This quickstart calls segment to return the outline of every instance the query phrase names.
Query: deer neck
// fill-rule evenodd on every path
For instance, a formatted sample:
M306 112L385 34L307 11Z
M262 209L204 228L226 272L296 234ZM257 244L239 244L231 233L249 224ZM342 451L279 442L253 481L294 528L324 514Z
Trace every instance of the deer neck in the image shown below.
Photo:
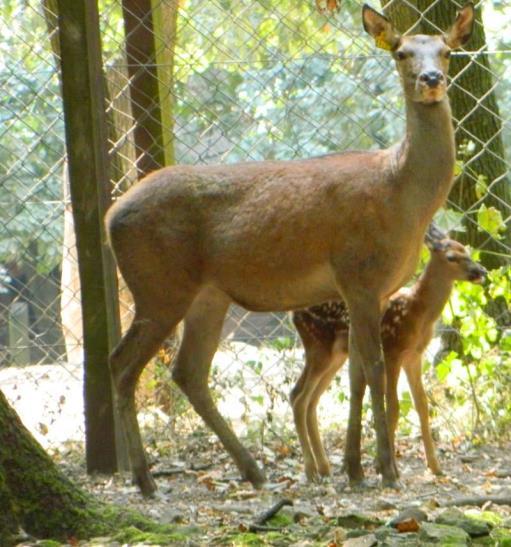
M426 320L435 321L440 315L449 297L453 287L454 279L448 275L446 275L445 266L437 261L433 257L427 265L424 272L416 283L414 293L415 301L424 303L422 307Z
M412 201L408 206L418 213L423 209L425 222L428 223L432 215L443 203L447 197L453 178L455 158L455 144L450 105L447 98L433 105L425 105L406 98L406 136L397 148L397 168L398 180L407 187L406 194Z

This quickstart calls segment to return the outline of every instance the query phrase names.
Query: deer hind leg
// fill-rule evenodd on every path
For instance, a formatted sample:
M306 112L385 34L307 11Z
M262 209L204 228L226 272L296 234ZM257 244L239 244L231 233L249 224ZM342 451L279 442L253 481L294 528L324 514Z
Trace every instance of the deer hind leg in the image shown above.
M427 395L422 382L422 366L421 357L419 354L415 360L410 362L405 366L405 370L412 394L416 410L419 416L422 436L426 457L427 465L433 473L438 475L442 473L441 467L437 459L435 447L431 432L429 420L429 412Z
M263 474L250 454L240 442L230 427L219 412L213 400L208 384L209 373L212 360L218 345L225 315L230 302L227 296L216 289L209 288L204 290L197 296L185 317L183 339L173 369L173 378L184 393L196 411L210 428L216 433L225 448L234 460L244 480L248 480L256 487L262 486L265 479Z
M141 313L137 313L129 329L110 356L110 366L116 390L117 402L121 423L126 440L134 482L138 485L143 495L150 496L155 492L156 486L149 470L141 439L136 410L135 399L136 384L141 373L146 364L154 355L163 342L180 320L186 310L186 304L180 309L176 309L174 315L164 320L160 318L152 318Z
M385 391L385 368L380 336L380 321L381 315L378 299L359 295L346 295L346 299L349 306L351 320L349 353L350 357L350 385L351 391L349 420L345 456L345 467L351 483L357 484L363 480L360 452L362 403L365 387L365 381L369 385L376 433L377 445L378 466L382 473L383 485L396 487L398 475L395 459L394 449L390 445L384 399Z

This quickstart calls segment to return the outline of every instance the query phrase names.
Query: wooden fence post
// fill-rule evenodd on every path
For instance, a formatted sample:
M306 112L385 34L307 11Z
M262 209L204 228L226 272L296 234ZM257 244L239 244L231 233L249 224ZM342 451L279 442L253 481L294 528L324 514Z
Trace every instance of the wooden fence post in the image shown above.
M126 40L126 50L130 83L131 110L135 121L134 140L137 159L138 179L157 169L174 163L173 134L173 68L178 6L177 1L133 0L122 0L123 15Z
M82 299L84 355L86 452L87 470L109 473L117 470L113 399L108 356L119 335L119 320L116 271L111 254L106 246L103 219L110 200L107 131L105 109L105 82L103 77L97 1L91 0L58 0L58 12L63 96L71 195L76 236Z

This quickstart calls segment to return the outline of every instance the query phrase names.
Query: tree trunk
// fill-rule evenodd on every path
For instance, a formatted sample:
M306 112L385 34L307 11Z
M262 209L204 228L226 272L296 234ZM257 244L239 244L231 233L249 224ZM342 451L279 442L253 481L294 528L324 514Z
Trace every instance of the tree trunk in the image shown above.
M9 545L8 537L17 531L19 525L28 533L37 537L66 539L72 537L83 538L98 534L105 530L105 523L100 504L80 489L61 473L47 454L24 426L15 411L11 408L2 392L0 392L0 545Z
M30 535L41 539L50 538L75 544L77 540L109 536L113 543L126 543L129 537L138 536L137 543L155 543L146 540L156 533L164 546L176 544L175 540L176 526L159 524L136 512L125 508L102 503L73 483L67 476L63 474L26 428L0 390L0 547L7 547L13 544L20 527Z
M494 89L494 80L487 54L479 53L473 59L466 55L452 57L450 72L452 83L449 92L454 119L457 123L456 140L458 151L461 145L465 150L468 143L473 143L473 147L461 157L464 163L464 171L457 179L449 197L449 202L464 213L464 225L467 231L456 236L461 241L481 250L481 262L490 269L504 265L507 261L508 250L511 245L511 228L509 224L499 240L478 229L477 212L482 204L497 209L506 220L511 212L511 188L509 180L505 175L507 170L504 147L501 136L502 124ZM456 17L457 5L453 0L438 1L434 0L396 0L385 10L399 30L403 32L413 27L413 31L428 34L438 33L439 29L447 30ZM481 11L477 9L473 34L467 46L468 50L479 51L486 46L486 40ZM478 176L483 176L487 182L488 190L484 195L477 196L476 185ZM427 15L419 21L417 16L422 13Z

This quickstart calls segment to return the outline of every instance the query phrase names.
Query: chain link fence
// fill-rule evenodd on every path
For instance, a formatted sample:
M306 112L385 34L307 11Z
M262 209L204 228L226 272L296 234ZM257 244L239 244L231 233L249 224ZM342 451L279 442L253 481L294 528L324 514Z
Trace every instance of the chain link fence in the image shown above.
M209 163L305 157L349 149L387 147L404 132L404 107L392 59L387 53L376 49L361 27L361 1L340 1L156 0L145 2L106 0L99 2L107 93L112 189L115 198L143 174L142 164L152 167L168 163ZM80 294L65 157L63 111L60 90L55 8L50 0L4 0L0 68L1 87L0 194L3 221L0 230L0 385L28 425L46 445L57 448L65 440L82 440L83 429L64 424L71 415L81 423L81 374L82 352ZM457 182L447 208L436 219L455 236L470 243L483 261L493 267L504 267L510 258L511 198L509 183L511 76L511 45L505 31L511 22L511 2L486 0L480 3L482 16L477 23L477 46L454 55L451 87L458 148ZM287 314L253 314L233 306L225 323L224 338L213 364L212 381L220 393L219 409L244 431L289 428L288 392L298 376L304 356ZM156 416L175 430L188 427L175 418L185 408L178 395L155 397L155 385L164 393L168 388L168 356L161 354L141 389L144 409L161 402ZM443 1L394 1L384 7L405 30L441 28ZM343 426L342 402L346 400L347 384L342 375L325 403L334 422ZM490 320L497 341L509 330L509 309L502 294L496 296L501 300ZM123 324L129 320L131 303L126 291L121 289ZM450 331L467 340L468 323L451 322ZM450 409L443 425L456 413ZM142 4L153 6L144 12Z

